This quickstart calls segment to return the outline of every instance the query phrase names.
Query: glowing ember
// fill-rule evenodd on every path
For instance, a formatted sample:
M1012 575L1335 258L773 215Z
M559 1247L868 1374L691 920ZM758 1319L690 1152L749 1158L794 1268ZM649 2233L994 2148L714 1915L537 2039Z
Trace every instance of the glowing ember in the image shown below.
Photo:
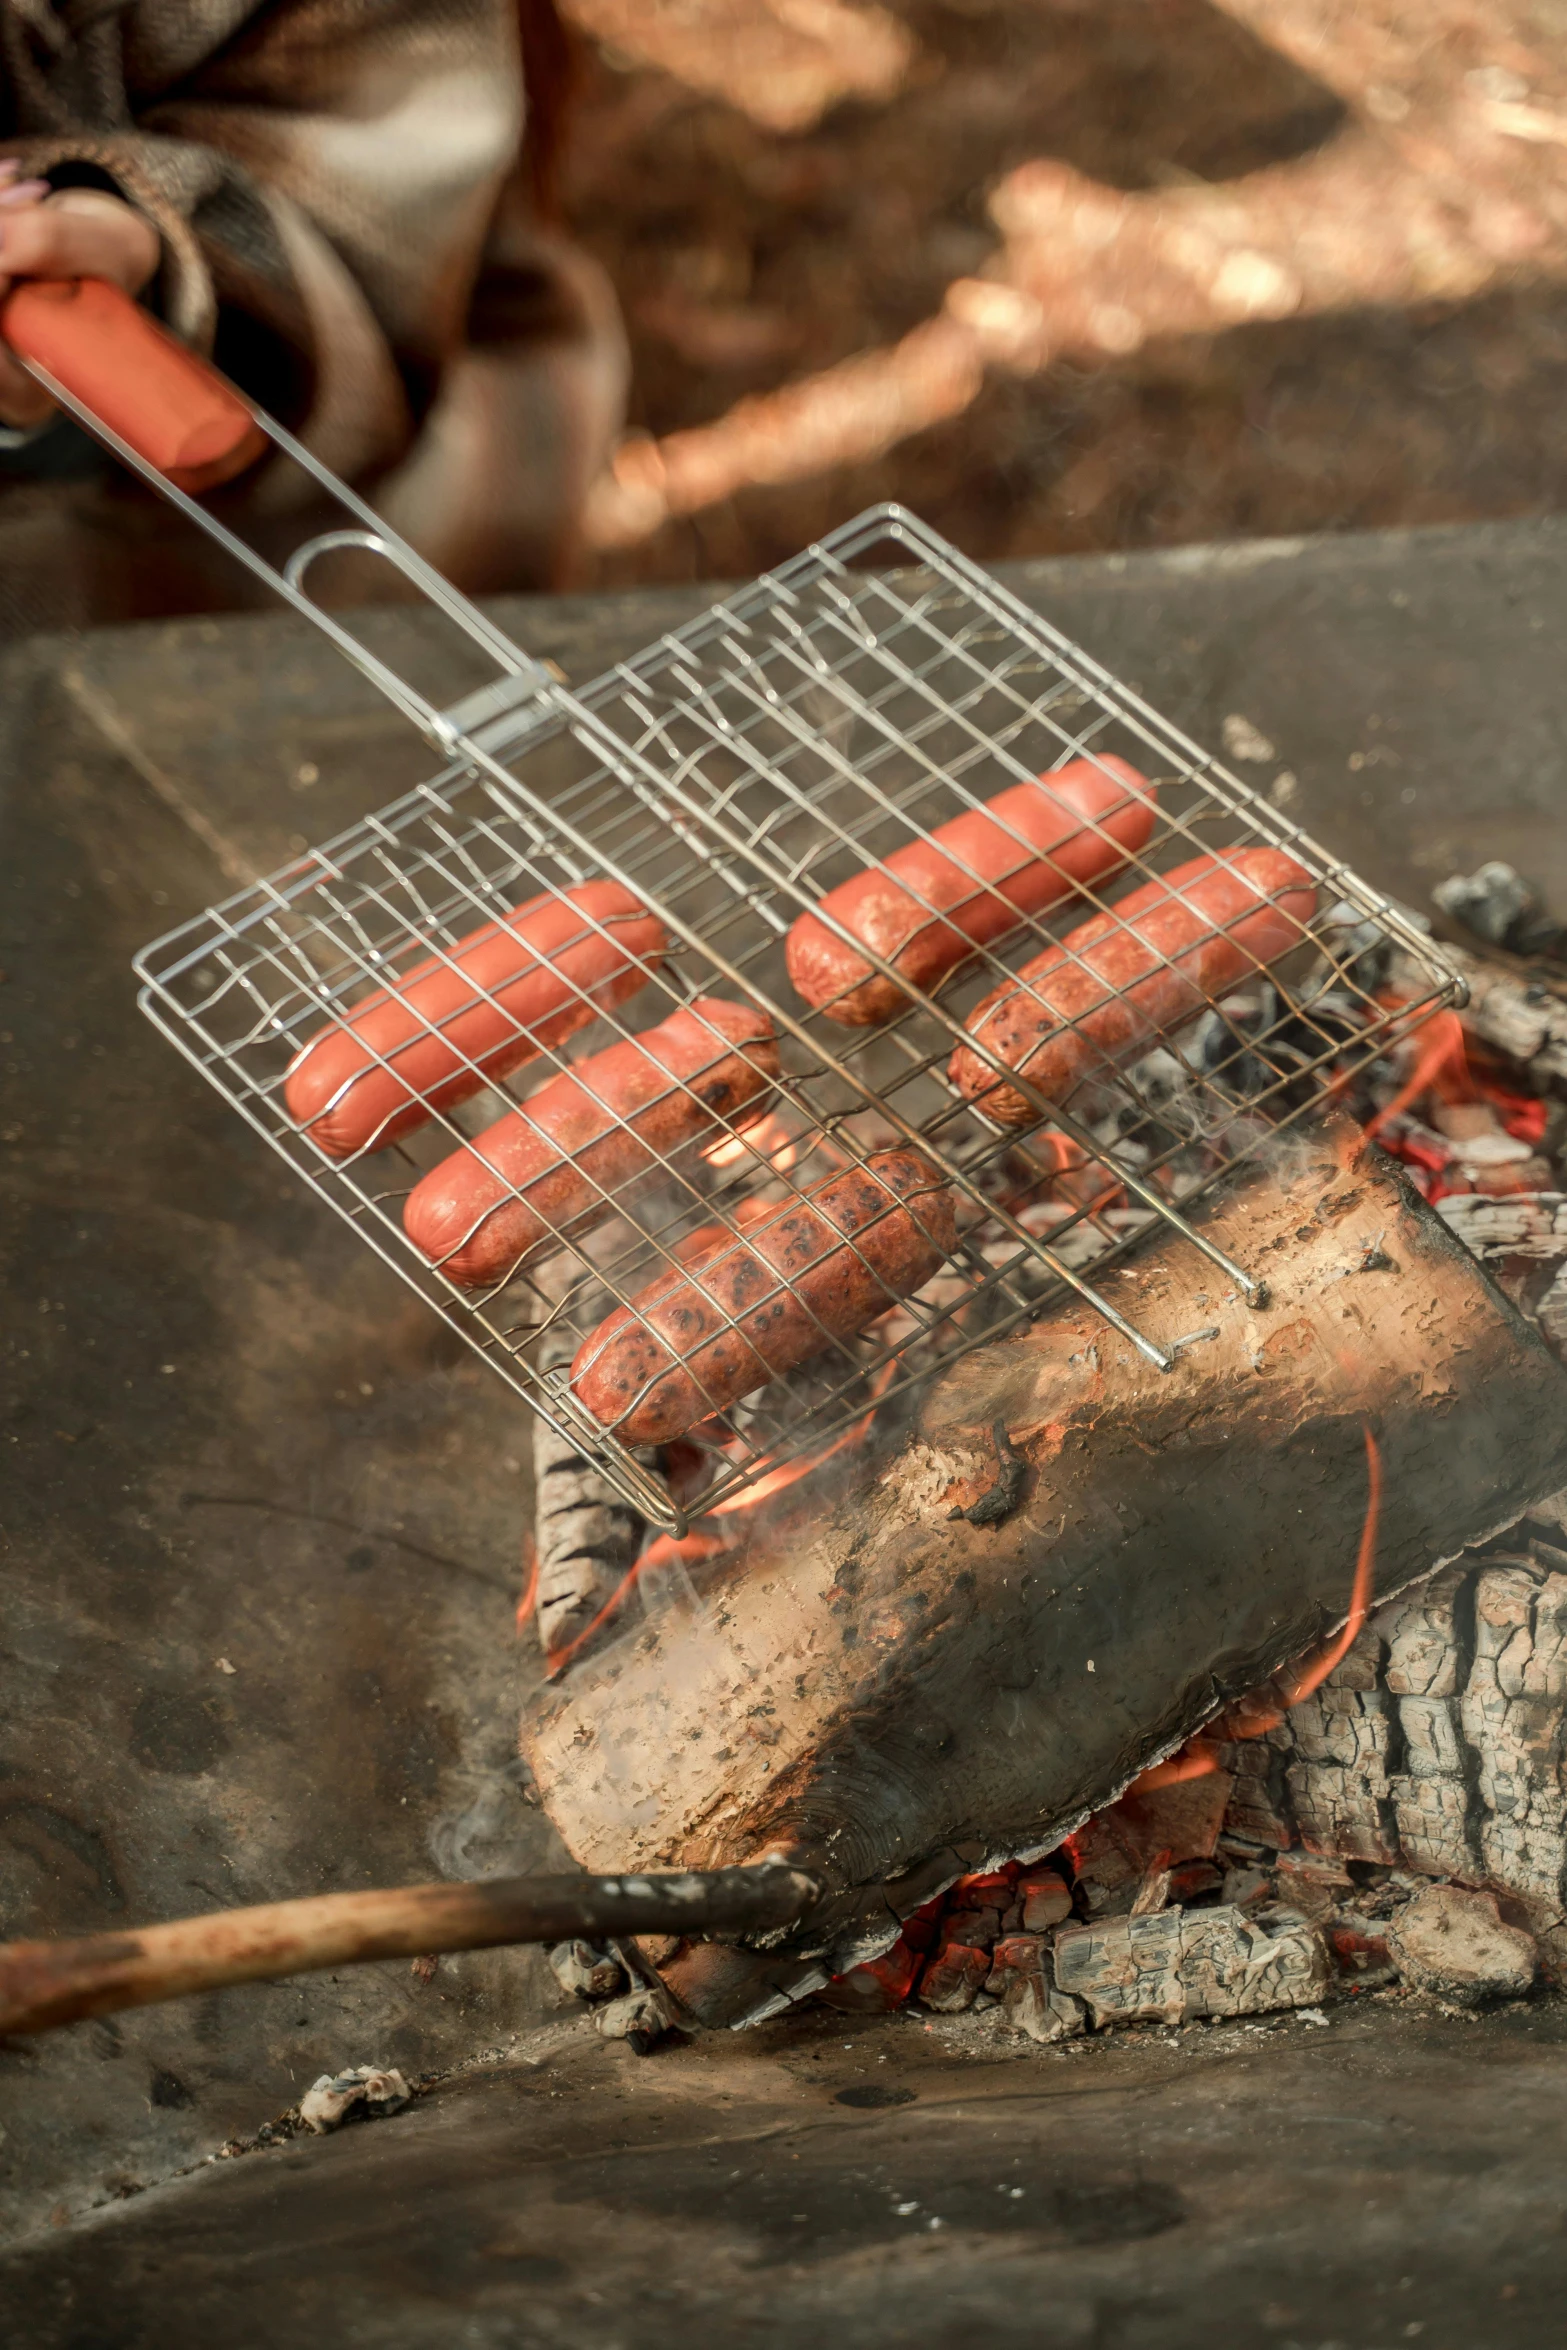
M727 1135L701 1153L708 1166L717 1171L733 1167L746 1157L760 1161L776 1173L786 1173L797 1163L800 1155L800 1145L775 1113L769 1113L740 1133Z

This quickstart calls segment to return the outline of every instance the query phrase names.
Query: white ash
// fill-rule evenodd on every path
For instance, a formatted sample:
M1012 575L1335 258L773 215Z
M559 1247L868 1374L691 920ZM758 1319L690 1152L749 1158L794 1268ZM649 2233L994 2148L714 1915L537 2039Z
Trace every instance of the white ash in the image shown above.
M315 2134L325 2134L339 2128L352 2114L367 2118L394 2113L409 2103L412 2094L400 2072L391 2068L360 2066L318 2078L300 2102L300 2119Z

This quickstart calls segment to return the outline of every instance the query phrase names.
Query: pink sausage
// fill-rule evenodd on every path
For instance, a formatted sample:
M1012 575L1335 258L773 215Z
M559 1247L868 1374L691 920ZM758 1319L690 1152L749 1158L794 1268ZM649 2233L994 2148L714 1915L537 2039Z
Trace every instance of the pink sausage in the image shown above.
M779 1072L779 1049L768 1016L750 1006L705 996L642 1034L614 1045L553 1078L525 1103L426 1174L405 1203L404 1226L410 1241L460 1287L484 1287L506 1278L538 1243L586 1228L617 1206L617 1195L693 1140L718 1135L722 1123L769 1091Z
M640 989L667 945L665 927L621 884L602 879L532 899L458 940L447 955L431 957L307 1042L288 1069L283 1094L289 1114L327 1154L338 1159L388 1144L565 1038Z
M973 950L1012 929L1020 917L1048 909L1079 887L1103 881L1150 838L1156 815L1152 786L1126 762L1109 754L1096 761L1084 759L1003 792L829 892L820 908L927 993ZM908 1001L905 994L835 936L815 913L805 913L792 926L785 951L789 977L804 1000L844 1025L871 1026L889 1019Z
M629 1444L664 1443L865 1325L926 1282L956 1244L955 1202L930 1162L910 1148L888 1150L822 1183L753 1226L743 1243L728 1236L684 1270L667 1268L626 1307L618 1308L584 1342L571 1365L571 1391L595 1418Z
M1083 924L1029 962L979 1004L966 1022L968 1032L1052 1101L1064 1099L1086 1076L1097 1075L1181 1026L1238 981L1299 945L1316 906L1316 888L1305 869L1278 848L1258 846L1226 849L1191 861L1126 896L1114 909ZM1029 1124L1039 1112L1020 1092L1007 1086L970 1046L958 1046L948 1066L953 1084L994 1122L1008 1127Z

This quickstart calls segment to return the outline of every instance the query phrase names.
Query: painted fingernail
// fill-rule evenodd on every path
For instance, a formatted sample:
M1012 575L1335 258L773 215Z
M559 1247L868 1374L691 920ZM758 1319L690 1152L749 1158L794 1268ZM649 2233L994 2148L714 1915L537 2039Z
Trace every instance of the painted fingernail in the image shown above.
M19 208L39 202L49 191L49 183L36 179L18 182L8 187L0 186L0 207Z

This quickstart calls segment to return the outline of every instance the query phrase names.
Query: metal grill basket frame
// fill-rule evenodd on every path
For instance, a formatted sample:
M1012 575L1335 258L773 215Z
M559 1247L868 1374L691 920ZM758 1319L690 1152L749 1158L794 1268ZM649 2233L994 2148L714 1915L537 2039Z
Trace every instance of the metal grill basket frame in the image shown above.
M874 508L580 689L549 675L429 573L416 582L492 656L501 677L442 713L398 680L397 704L451 755L432 779L261 882L175 928L136 957L142 1008L175 1047L532 1408L568 1434L647 1520L679 1535L694 1517L740 1505L793 1460L843 1442L947 1362L1074 1292L1154 1362L1172 1359L1098 1293L1087 1274L1160 1224L1185 1234L1210 1265L1196 1318L1236 1307L1258 1287L1185 1213L1463 989L1429 939L1402 913L1068 639L900 507ZM742 1199L788 1200L878 1149L912 1141L934 1161L960 1205L960 1247L927 1290L711 1423L677 1502L652 1461L592 1421L568 1387L564 1358L604 1312L630 1302L699 1224L728 1228ZM782 1046L784 1075L762 1118L651 1168L601 1222L486 1292L463 1290L414 1250L401 1229L401 1201L421 1173L520 1103L539 1081L702 995L740 996L769 1013ZM287 1066L324 1024L526 899L601 875L620 880L666 922L671 951L638 994L571 1040L482 1091L386 1149L334 1160L292 1122L281 1100ZM942 1072L972 1003L1074 925L1198 853L1240 843L1282 848L1317 881L1319 916L1298 953L1195 1014L1133 1066L1063 1105L1037 1097L1034 1128L1002 1133L962 1102ZM845 1029L801 1003L783 972L788 927L852 872L1049 768L1115 751L1159 787L1154 835L1109 881L977 948L955 974L880 1028ZM370 528L312 542L287 568L288 599L315 615L303 572L327 545L356 544L403 559L366 508L334 486ZM1428 983L1418 1001L1379 1002L1371 979L1377 941L1393 941ZM333 641L364 669L351 630L332 624Z

